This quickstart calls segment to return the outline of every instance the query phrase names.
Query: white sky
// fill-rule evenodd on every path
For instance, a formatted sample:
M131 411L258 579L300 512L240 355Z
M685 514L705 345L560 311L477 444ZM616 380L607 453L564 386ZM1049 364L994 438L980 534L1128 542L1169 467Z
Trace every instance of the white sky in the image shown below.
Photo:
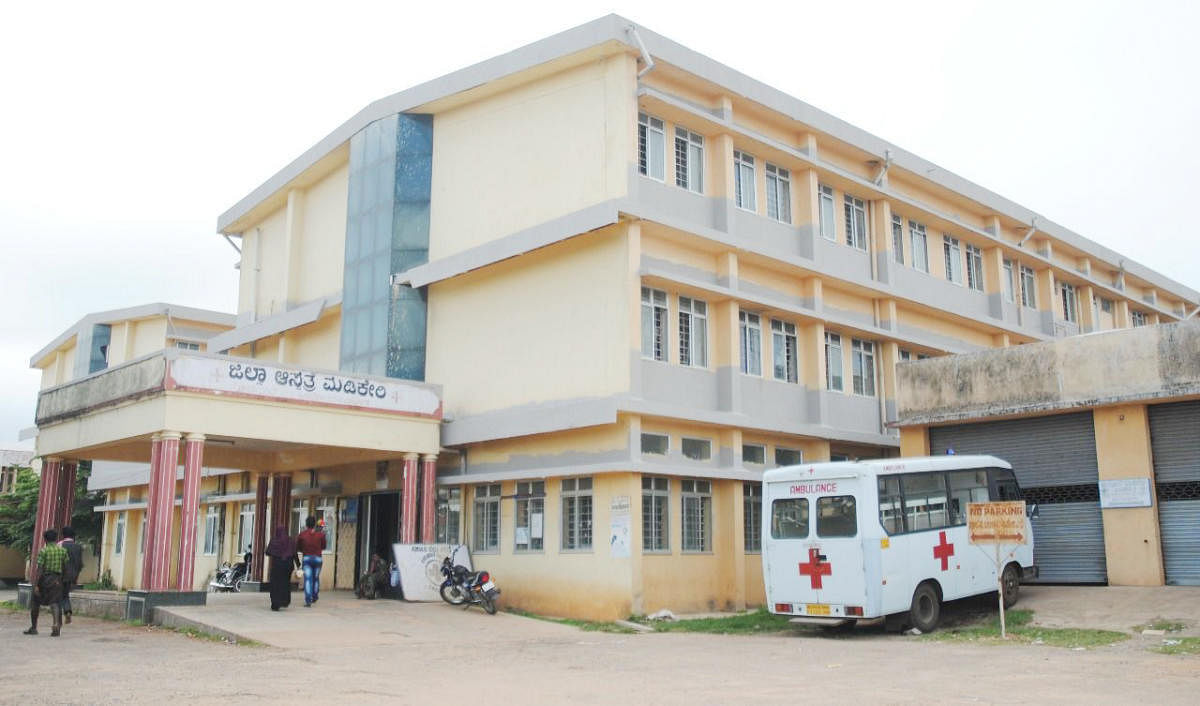
M39 375L27 367L30 356L86 313L156 301L233 311L236 300L235 252L215 232L215 217L372 100L612 12L619 14L924 157L1181 282L1200 290L1200 238L1195 237L1195 190L1200 172L1199 3L1152 0L1140 2L850 2L602 3L588 2L242 2L200 3L12 3L0 28L0 290L0 446L8 446L32 421Z

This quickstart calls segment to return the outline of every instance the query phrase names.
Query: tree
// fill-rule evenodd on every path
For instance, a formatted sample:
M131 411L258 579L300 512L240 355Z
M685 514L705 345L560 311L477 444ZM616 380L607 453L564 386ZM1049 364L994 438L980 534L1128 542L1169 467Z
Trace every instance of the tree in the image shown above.
M12 493L0 496L0 543L18 550L28 559L30 554L38 503L40 479L30 468L18 468ZM76 541L83 543L94 543L99 541L102 524L100 515L93 511L103 494L99 492L91 493L87 492L87 483L91 470L91 461L79 462L76 474L75 493L75 502L70 523L76 532Z

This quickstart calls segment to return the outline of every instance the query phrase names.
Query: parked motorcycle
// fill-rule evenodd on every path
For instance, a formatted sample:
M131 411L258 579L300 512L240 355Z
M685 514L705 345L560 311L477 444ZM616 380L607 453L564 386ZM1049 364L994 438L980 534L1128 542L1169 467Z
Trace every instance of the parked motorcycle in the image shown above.
M446 557L443 561L440 569L445 579L438 590L443 600L452 605L465 605L466 609L475 604L481 605L488 614L496 614L495 598L502 592L495 585L487 571L474 572L462 566L453 564L450 558Z
M209 584L209 592L240 592L243 582L248 579L250 563L252 554L248 550L243 557L243 561L232 565L228 562L224 562L217 570L213 579Z

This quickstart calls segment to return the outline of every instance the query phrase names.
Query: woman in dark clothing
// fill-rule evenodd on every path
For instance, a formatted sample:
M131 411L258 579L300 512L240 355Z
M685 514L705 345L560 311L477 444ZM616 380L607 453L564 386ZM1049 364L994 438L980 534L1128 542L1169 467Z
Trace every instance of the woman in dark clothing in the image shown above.
M266 553L270 560L270 572L269 585L272 611L278 611L280 607L287 607L290 603L290 581L293 568L299 565L296 552L295 540L289 536L285 527L281 525L275 528L275 535L266 548Z

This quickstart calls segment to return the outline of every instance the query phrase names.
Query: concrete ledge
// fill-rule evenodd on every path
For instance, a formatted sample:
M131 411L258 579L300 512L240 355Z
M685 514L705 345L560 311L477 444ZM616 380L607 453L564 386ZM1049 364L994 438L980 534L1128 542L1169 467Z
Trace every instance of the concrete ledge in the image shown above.
M180 606L207 605L207 593L202 591L159 591L131 590L127 593L125 613L125 619L140 621L144 623L156 623L158 619L157 608L168 606Z
M233 643L246 642L253 642L252 638L223 629L210 624L191 619L177 614L168 606L163 606L156 609L155 613L156 619L156 624L166 627L180 629L191 629L219 637Z
M127 597L125 593L116 591L93 591L77 590L71 592L70 596L73 614L121 620L125 618Z

